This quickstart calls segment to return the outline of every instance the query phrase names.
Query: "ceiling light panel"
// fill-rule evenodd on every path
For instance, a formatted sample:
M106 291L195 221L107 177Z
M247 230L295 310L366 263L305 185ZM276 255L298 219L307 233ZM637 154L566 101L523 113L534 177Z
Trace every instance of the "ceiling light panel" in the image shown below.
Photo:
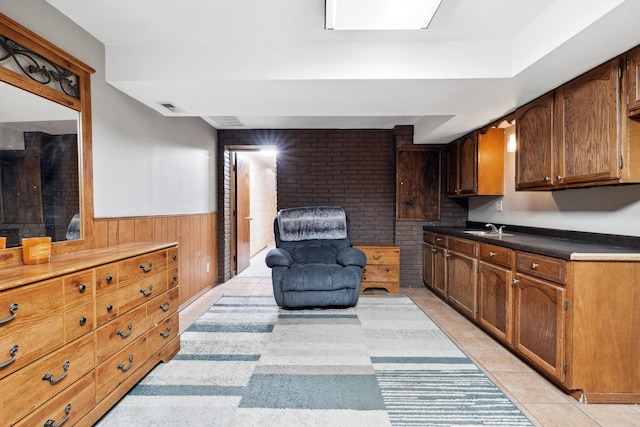
M422 29L427 28L442 0L325 0L325 28L335 30L399 30Z

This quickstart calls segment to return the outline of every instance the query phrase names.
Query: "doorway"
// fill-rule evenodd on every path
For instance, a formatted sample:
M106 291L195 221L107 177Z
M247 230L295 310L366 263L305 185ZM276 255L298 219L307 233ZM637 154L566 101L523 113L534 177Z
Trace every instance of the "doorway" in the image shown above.
M265 251L274 245L273 222L277 209L276 174L276 155L274 149L262 147L243 147L242 149L230 150L230 157L232 162L230 182L231 186L231 277L239 275L265 275L264 255Z

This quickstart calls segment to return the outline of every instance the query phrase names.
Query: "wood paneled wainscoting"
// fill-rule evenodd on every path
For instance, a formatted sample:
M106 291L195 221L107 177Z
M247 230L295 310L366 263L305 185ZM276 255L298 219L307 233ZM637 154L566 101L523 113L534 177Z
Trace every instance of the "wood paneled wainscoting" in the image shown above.
M216 217L216 212L199 214L143 217L105 218L96 219L94 225L95 247L102 247L133 242L154 242L158 243L179 242L179 294L180 306L183 307L217 284Z

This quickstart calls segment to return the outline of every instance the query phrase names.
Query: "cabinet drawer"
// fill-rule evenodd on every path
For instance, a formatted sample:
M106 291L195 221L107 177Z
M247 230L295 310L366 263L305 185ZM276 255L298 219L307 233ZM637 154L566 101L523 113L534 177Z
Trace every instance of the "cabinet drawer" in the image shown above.
M434 234L433 243L435 245L444 248L446 248L447 241L447 237L445 235L439 234Z
M516 265L517 271L553 281L558 283L565 284L567 275L567 264L565 260L558 259L536 254L521 252L517 252L516 261Z
M167 278L166 271L146 277L141 280L126 284L120 284L118 292L119 313L123 313L141 304L145 303L153 297L162 293L167 290Z
M503 247L489 244L485 243L480 243L480 258L484 261L495 264L501 265L507 267L511 267L513 258L513 250L508 248Z
M9 374L64 344L62 292L62 279L56 279L10 290L0 293L0 315L2 322L0 326L0 363L7 363L4 367L0 369L0 378Z
M151 276L166 270L167 264L167 251L162 251L154 252L136 257L120 262L118 266L118 280L119 284L133 280L140 280L148 276Z
M449 250L457 252L465 255L472 256L476 256L477 252L477 242L470 240L464 239L448 236L448 241L447 246Z
M363 269L362 276L362 282L371 282L375 281L380 282L395 282L399 281L399 266L395 265L378 266L376 265L368 265Z
M95 290L95 284L94 271L91 270L63 277L63 282L65 298L65 305L69 305L81 303L88 301L92 302Z
M91 372L83 377L28 416L19 422L16 427L50 426L75 425L96 405L94 372Z
M2 380L1 386L4 391L2 399L3 403L3 411L5 415L4 423L10 425L60 392L90 371L94 368L94 336L92 334L74 342L10 375Z
M99 364L103 362L116 351L122 348L147 331L148 327L146 316L146 305L143 305L122 315L99 328L96 332L97 346L97 363Z
M115 286L98 292L96 296L96 303L95 307L96 313L96 326L100 326L117 317L119 313L118 306L118 290Z
M147 336L145 334L127 346L116 353L96 369L96 396L98 401L102 399L124 381L137 369L144 364L147 359Z
M109 289L116 288L118 280L118 274L117 263L111 263L95 268L95 284L97 292L105 291Z
M163 320L150 330L148 336L148 347L149 355L152 355L156 353L163 347L179 334L179 316L177 312L174 312L173 314Z
M430 232L423 232L423 242L426 243L433 244L434 242L434 237L435 239L434 233Z
M168 288L172 288L178 286L179 282L178 268L174 268L170 270L169 269L167 277L168 283Z
M152 326L158 323L164 318L177 311L179 303L178 299L179 295L178 288L173 288L163 294L158 296L147 303L147 308L148 324Z
M95 325L94 304L92 300L83 304L72 307L65 310L64 318L65 342L70 342L79 337L90 332L94 329Z
M399 248L396 246L369 246L366 245L362 246L355 246L364 252L367 257L367 265L376 265L399 264Z
M179 256L179 254L178 247L176 247L168 249L168 259L167 257L168 268L172 268L173 267L178 266Z

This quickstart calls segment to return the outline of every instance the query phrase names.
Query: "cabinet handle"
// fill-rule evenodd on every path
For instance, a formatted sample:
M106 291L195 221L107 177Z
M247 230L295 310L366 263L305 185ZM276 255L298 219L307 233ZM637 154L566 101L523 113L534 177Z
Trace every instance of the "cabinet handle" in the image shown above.
M127 327L128 328L128 332L124 332L118 329L116 333L116 335L120 336L123 340L124 339L131 335L132 331L132 327L133 327L132 323L129 323Z
M84 284L82 284L78 286L78 289L79 293L84 293L86 290L86 285Z
M170 309L170 305L171 301L169 299L164 305L160 305L159 308L164 312L168 311Z
M132 367L134 358L134 357L132 353L129 357L129 364L125 366L123 363L119 364L117 368L123 372L125 372L129 370Z
M13 303L9 308L10 314L10 316L3 319L0 319L0 324L2 324L7 323L11 321L15 318L17 309L18 309L18 305L17 303Z
M140 294L141 292L143 296L146 297L150 296L153 292L153 285L149 285L148 287L149 291L148 292L144 289L140 289Z
M381 259L381 255L372 255L372 257L374 260L378 260Z
M166 332L164 331L160 332L160 335L164 338L166 339L167 338L170 336L171 327L167 327Z
M562 176L558 175L556 177L557 180L561 180L564 178Z
M110 313L113 309L113 305L110 305L106 306L107 313L108 312Z
M59 377L55 378L54 378L53 374L49 374L49 373L43 375L42 378L43 381L49 381L51 385L53 385L57 383L66 377L68 373L68 370L70 363L68 360L64 362L63 367L63 371L64 371Z
M519 280L514 278L512 281L512 282L514 285L519 283Z
M432 248L431 251L432 253L436 253L437 252L436 249Z
M106 276L106 281L107 283L111 283L113 279L114 278L110 275Z
M71 406L72 407L71 403L68 403L65 408L65 417L58 423L54 420L49 419L44 423L44 427L59 427L63 425L70 417Z
M491 257L492 257L496 255L496 253L491 251L489 253L490 258Z
M177 275L173 275L172 277L173 281L176 281L177 279Z
M87 318L83 316L79 320L79 324L80 326L84 326L86 324L87 320Z
M151 272L153 267L153 265L152 261L149 261L148 264L148 269L144 264L140 264L139 267L141 269L146 273Z
M545 182L549 182L550 181L550 177L546 176L545 175L544 180Z
M19 348L19 345L15 345L9 350L11 358L1 363L0 364L0 369L5 367L9 365L14 362L16 358L16 354Z
M173 254L172 257L174 261L177 260L177 254Z
M448 254L447 252L445 255L446 258L449 258L450 256L449 252Z
M531 268L535 270L538 266L538 264L534 262L531 264Z

